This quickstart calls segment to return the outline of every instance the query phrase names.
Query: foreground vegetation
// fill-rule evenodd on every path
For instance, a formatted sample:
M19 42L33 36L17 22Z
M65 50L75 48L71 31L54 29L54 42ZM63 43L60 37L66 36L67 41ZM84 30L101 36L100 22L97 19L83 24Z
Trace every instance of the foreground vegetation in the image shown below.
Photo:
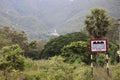
M26 64L25 71L19 71L15 70L11 73L7 75L9 77L6 77L10 80L87 80L87 79L92 77L91 75L91 71L90 67L84 64L79 64L73 63L75 64L70 64L63 62L64 59L63 58L59 56L56 56L54 57L49 60L41 60L37 61L29 60L31 59L26 60ZM4 80L4 76L3 78L2 74L0 74L1 75L0 80Z
M10 73L7 75L7 79L10 80L101 80L100 79L104 80L108 79L109 80L119 80L120 78L120 64L114 65L115 66L110 66L110 77L107 77L107 75L105 75L101 77L99 77L99 79L98 78L98 76L93 76L93 77L92 79L91 69L89 65L85 65L84 63L78 64L77 63L71 64L63 62L64 60L65 59L60 56L57 56L53 57L49 60L42 60L34 61L30 59L27 59L25 62L26 67L25 65L25 70L23 71L14 70ZM99 74L101 73L105 74L107 72L104 70L103 72L99 69L95 70L97 71L97 75L101 75L103 74ZM2 76L2 72L0 72L0 80L5 80L3 79L6 77ZM103 68L105 69L107 68ZM96 75L95 73L94 75Z

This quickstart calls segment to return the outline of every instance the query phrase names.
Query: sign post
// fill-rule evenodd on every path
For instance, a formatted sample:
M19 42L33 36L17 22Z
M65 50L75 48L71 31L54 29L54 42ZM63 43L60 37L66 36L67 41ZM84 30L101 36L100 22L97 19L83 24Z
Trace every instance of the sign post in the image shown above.
M91 66L92 76L93 78L93 55L91 53Z
M90 42L90 51L93 52L107 52L108 51L107 44L107 40L105 39L91 39Z
M91 53L94 53L94 52L108 52L107 39L92 39L90 40L90 51L91 51ZM106 53L106 62L107 62L107 75L109 76L108 53ZM92 72L93 72L93 55L91 54L91 69L92 69ZM92 74L93 74L93 73Z
M109 58L108 57L108 53L106 53L106 60L107 66L106 64L107 70L107 75L109 76L110 75L109 72L109 66L108 62Z

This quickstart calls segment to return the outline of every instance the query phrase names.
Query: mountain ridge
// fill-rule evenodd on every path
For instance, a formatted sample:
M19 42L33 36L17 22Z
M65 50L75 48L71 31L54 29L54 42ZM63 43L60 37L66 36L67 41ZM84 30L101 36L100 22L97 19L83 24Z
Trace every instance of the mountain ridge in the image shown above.
M84 22L85 16L89 14L90 13L90 9L98 7L105 8L110 16L111 16L117 19L118 18L120 17L120 1L118 0L80 0L71 0L73 1L67 0L1 0L0 7L0 25L3 26L10 26L18 30L23 30L26 32L27 32L29 38L32 39L44 39L48 37L47 33L48 34L49 34L56 29L59 34L63 34L68 33L79 31L84 27Z

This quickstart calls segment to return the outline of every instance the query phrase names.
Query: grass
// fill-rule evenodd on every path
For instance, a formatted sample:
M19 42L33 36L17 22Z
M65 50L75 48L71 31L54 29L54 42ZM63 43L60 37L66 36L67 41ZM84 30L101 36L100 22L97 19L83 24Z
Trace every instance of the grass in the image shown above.
M120 80L120 64L115 65L111 65L110 68L110 75L108 78L106 71L106 67L94 67L94 75L92 79L91 73L91 69L89 65L81 64L72 64L64 63L62 59L63 58L55 57L57 58L53 58L50 60L40 60L36 61L30 60L27 61L25 71L14 71L8 75L8 80ZM5 80L3 76L2 77L2 73L0 70L0 80Z

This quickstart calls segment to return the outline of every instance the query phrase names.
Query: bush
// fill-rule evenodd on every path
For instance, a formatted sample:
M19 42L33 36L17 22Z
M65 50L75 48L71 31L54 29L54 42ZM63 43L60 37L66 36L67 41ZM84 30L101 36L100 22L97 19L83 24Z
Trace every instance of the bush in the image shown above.
M72 63L77 62L78 63L82 62L89 63L90 61L90 56L89 47L89 43L84 41L80 41L76 42L72 42L71 44L64 46L62 50L61 49L62 55L65 59L65 62Z
M91 71L90 67L89 67L84 64L69 64L64 62L64 58L63 58L60 56L57 56L50 58L50 60L40 60L39 62L40 66L39 64L40 69L39 71L37 70L27 71L26 73L26 71L21 74L23 75L18 78L21 80L87 80L91 78Z
M103 67L106 62L106 56L104 54L100 53L98 54L100 54L97 60L99 61L97 61L99 66Z
M120 64L118 64L114 66L111 68L112 79L110 80L120 80Z
M110 59L110 63L113 64L115 64L116 63L118 54L117 53L118 49L118 45L114 43L110 42L109 43L108 49L109 47L108 51Z

